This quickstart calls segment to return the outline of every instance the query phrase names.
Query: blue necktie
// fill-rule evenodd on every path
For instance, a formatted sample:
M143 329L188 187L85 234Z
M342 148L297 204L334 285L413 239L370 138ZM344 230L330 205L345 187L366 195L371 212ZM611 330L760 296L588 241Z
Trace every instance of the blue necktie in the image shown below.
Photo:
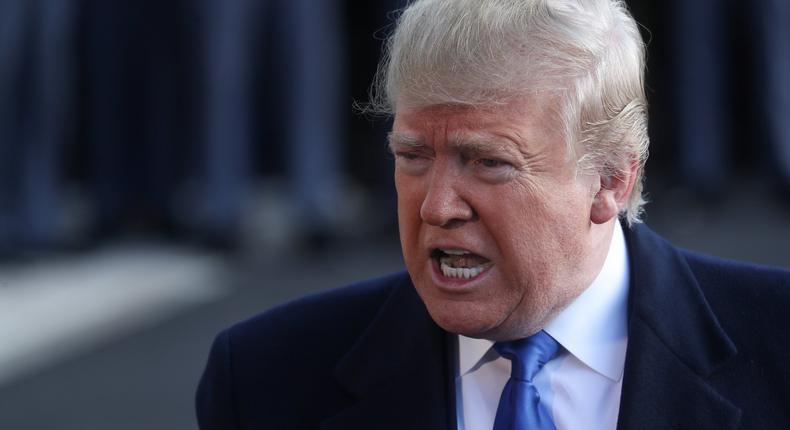
M530 337L508 342L499 342L493 345L500 355L510 360L512 364L511 376L504 388L499 402L494 425L494 430L556 430L550 415L540 403L540 396L532 381L534 377L546 363L556 355L559 349L559 344L543 330Z

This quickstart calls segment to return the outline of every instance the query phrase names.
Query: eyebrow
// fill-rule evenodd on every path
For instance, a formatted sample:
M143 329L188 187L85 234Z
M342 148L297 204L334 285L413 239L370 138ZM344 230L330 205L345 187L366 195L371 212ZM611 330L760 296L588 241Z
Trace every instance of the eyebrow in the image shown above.
M391 151L395 147L402 147L419 148L427 146L423 139L411 134L393 131L388 133L387 137L388 145Z
M496 151L505 151L523 155L518 149L514 142L509 139L493 134L488 133L466 132L459 132L449 137L449 145L460 152L476 154L486 153ZM387 136L389 151L394 152L396 148L410 148L414 149L425 148L427 145L424 139L416 135L409 133L390 131Z
M498 150L510 150L516 146L513 142L505 138L487 133L460 133L450 137L450 144L454 147L461 151L467 151L475 153L483 153Z

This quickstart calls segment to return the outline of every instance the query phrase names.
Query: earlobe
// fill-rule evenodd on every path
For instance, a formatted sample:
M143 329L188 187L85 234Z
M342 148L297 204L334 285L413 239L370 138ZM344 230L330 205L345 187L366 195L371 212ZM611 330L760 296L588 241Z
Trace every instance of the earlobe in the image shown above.
M623 171L618 175L614 175L600 176L600 187L594 197L591 209L590 218L593 223L602 224L607 222L618 215L621 209L625 207L633 188L637 171L638 165L635 161L630 163L628 170Z
M616 217L619 211L619 208L616 197L616 192L607 184L613 180L616 181L616 178L606 177L601 177L601 184L599 189L593 199L590 215L591 221L596 224L603 224Z

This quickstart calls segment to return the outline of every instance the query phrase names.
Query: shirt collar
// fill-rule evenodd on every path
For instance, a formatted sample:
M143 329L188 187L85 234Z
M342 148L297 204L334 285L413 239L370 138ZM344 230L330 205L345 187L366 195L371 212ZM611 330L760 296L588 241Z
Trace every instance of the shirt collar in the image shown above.
M474 370L481 365L497 357L492 347L495 342L485 339L470 338L462 335L458 335L458 339L459 375L462 376Z
M627 300L629 281L629 265L625 239L619 220L615 226L609 250L601 271L589 287L547 325L544 329L570 353L594 371L614 381L621 380L623 373L627 341ZM459 374L464 375L474 370L481 365L498 357L492 348L494 342L486 339L476 339L459 335Z
M547 325L544 329L567 350L587 366L610 379L617 381L622 377L624 365L627 340L627 299L629 282L628 257L622 228L618 222L615 226L608 254L601 271L591 285L565 309Z

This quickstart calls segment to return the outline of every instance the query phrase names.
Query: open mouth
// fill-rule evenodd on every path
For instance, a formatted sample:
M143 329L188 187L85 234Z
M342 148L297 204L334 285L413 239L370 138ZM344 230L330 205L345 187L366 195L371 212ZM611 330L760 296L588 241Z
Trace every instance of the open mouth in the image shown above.
M494 264L491 261L483 257L463 249L454 249L436 248L431 253L431 258L435 259L442 274L447 278L468 279L474 278L484 272Z

